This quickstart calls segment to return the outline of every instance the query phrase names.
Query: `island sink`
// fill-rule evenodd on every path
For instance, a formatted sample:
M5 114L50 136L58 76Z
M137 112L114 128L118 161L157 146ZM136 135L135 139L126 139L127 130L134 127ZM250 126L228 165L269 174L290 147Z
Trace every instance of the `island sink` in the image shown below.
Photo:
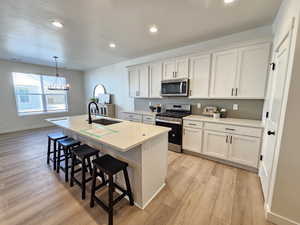
M116 124L117 123L121 123L122 121L111 120L107 119L95 119L97 120L92 120L92 123L100 124L105 126L108 125Z

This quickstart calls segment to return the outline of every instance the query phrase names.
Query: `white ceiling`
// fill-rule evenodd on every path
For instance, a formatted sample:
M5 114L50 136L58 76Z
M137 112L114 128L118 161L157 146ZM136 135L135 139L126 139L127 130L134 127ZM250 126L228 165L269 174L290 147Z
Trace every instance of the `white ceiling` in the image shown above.
M194 43L218 37L272 23L282 0L240 0L229 6L225 6L222 0L25 0L1 0L0 7L0 58L10 60L15 58L19 61L45 65L53 65L52 56L56 55L60 57L61 66L73 69L84 70L114 63L124 60ZM64 25L63 29L54 28L51 24L52 19L59 19ZM149 34L148 29L151 24L156 24L160 31L155 35ZM117 49L109 49L108 44L112 41L117 44Z

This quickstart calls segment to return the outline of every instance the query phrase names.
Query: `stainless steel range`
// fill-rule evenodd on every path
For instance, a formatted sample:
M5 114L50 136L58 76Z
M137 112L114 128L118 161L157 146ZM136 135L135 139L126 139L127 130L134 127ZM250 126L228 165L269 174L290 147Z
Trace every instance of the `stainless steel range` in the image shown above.
M169 150L171 150L177 152L182 152L182 131L183 117L187 116L191 114L191 105L185 104L166 104L165 107L165 112L160 113L156 115L156 125L168 127L172 129L169 133Z

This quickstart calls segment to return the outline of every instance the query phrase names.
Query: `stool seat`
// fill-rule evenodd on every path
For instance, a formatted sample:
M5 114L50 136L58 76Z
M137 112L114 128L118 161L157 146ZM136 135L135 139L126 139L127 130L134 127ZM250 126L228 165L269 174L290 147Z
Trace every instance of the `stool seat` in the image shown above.
M99 152L99 151L85 144L84 145L80 145L80 146L74 149L73 148L73 153L78 157L82 159L84 158L93 156L98 154Z
M50 139L55 141L61 139L67 138L67 136L61 132L55 132L57 133L52 133L48 134L48 136Z
M80 144L80 141L75 140L72 138L66 138L58 140L58 143L63 146L66 147L72 147Z
M117 159L109 155L105 155L97 159L93 160L93 164L98 168L109 175L113 175L125 169L128 165L128 164Z

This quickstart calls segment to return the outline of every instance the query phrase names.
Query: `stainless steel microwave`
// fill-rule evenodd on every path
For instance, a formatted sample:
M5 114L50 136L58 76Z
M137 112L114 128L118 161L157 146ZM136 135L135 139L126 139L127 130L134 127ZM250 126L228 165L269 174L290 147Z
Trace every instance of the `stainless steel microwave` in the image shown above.
M182 96L180 97L188 96L189 90L189 80L187 79L175 79L173 80L165 80L161 82L161 96L175 96Z

